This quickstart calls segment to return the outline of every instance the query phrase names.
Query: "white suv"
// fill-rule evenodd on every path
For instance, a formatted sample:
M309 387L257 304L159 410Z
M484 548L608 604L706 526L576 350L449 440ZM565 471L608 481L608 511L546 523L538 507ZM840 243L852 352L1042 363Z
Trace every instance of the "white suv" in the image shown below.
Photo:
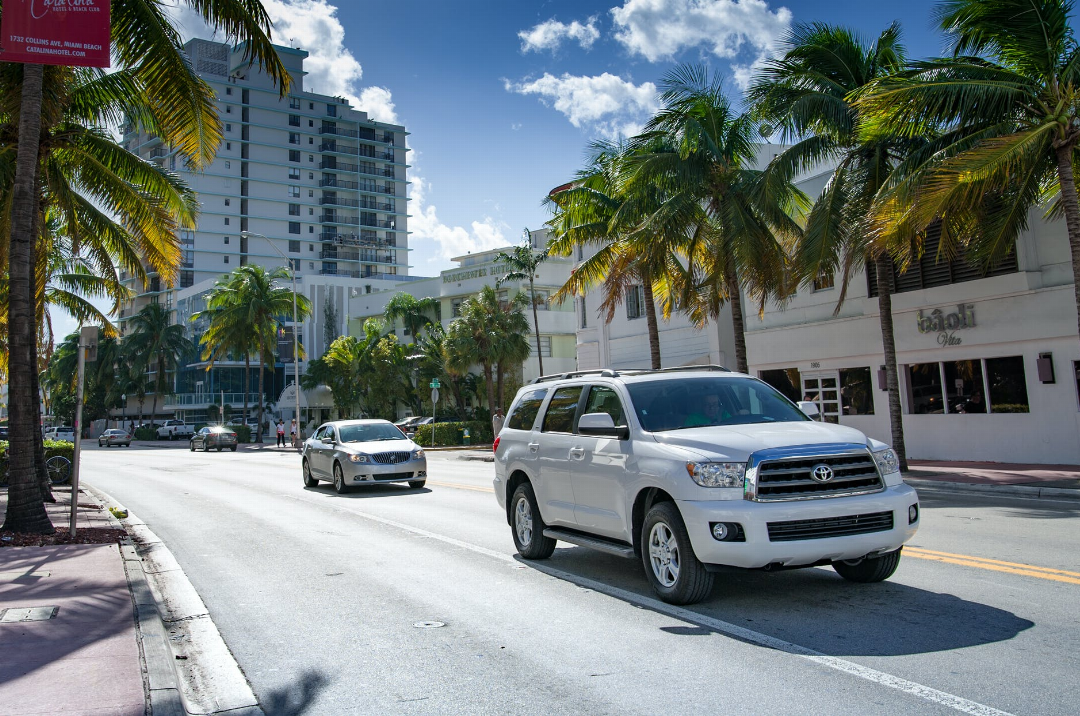
M768 570L830 565L844 578L860 583L885 580L897 569L901 547L915 535L919 518L918 494L902 481L896 455L888 446L847 427L815 421L765 382L718 367L694 367L653 371L591 371L539 378L519 391L495 446L495 493L506 514L518 552L527 559L549 558L559 540L628 557L640 556L651 585L664 601L685 605L708 597L716 573L732 567Z

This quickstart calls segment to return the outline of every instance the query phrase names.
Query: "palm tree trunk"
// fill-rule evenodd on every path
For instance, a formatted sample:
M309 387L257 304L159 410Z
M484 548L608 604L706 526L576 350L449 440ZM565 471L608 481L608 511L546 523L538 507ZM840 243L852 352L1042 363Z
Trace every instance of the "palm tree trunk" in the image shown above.
M534 282L531 273L529 285L530 289L530 300L532 304L532 310L534 321L534 329L536 336L539 375L544 376L540 335L538 323L538 313L536 305L534 286ZM500 406L502 403L502 399L500 395Z
M245 367L243 393L244 393L243 402L243 416L242 420L245 425L247 425L248 413L248 395L250 384L250 353L245 350Z
M31 242L31 254L30 263L34 270L34 279L28 285L32 288L28 299L35 308L35 326L41 326L44 319L44 304L38 305L37 278L38 274L37 270L39 258L37 248L38 239L41 235L40 226L44 216L44 206L38 201L33 214L31 234L35 239ZM51 484L46 466L42 432L40 428L33 431L34 441L34 460L36 467L37 483L44 502L55 503L57 499L52 495ZM34 368L32 372L33 382L31 388L34 397L31 402L34 426L43 425L41 410L39 357L37 341L33 343L34 354L32 358ZM40 170L35 172L34 187L38 187Z
M879 300L879 314L886 369L886 380L889 403L889 413L892 441L891 446L898 456L901 470L906 472L908 468L904 436L902 412L896 356L891 298L892 290L892 260L884 254L876 258L875 263Z
M500 408L504 405L504 369L501 361L496 364L496 383L497 407Z
M1075 299L1078 311L1078 335L1080 335L1080 203L1078 199L1072 163L1074 146L1070 145L1057 148L1057 159L1061 199L1065 215L1074 279L1074 289Z
M662 367L654 293L651 283L651 278L647 276L643 282L644 304L650 348L651 366L656 371Z
M741 288L734 267L729 264L727 272L726 283L727 292L732 314L734 334L737 372L748 373L748 362L745 338L745 325L741 297Z
M483 368L487 392L489 410L492 415L494 414L495 406L495 401L494 384L491 365L488 363L484 363Z
M256 430L256 439L252 442L261 443L262 439L263 409L264 397L264 370L267 359L260 348L259 355L259 369L258 392L258 420ZM299 415L296 416L297 428L299 431ZM299 390L299 385L296 389Z
M55 503L57 499L52 495L51 484L45 464L45 456L42 431L38 429L33 431L34 439L34 461L36 465L37 484L44 502ZM33 382L31 388L34 398L32 402L35 426L41 424L40 402L37 398L40 394L40 375L36 370L32 372Z
M34 440L33 431L41 429L34 422L35 411L31 403L37 399L32 392L36 340L34 303L30 301L33 272L33 220L37 204L35 181L40 139L43 66L35 64L24 64L16 170L11 209L12 223L10 232L8 321L9 341L9 481L8 504L3 529L26 533L52 534L54 529L45 509L41 492L36 483Z

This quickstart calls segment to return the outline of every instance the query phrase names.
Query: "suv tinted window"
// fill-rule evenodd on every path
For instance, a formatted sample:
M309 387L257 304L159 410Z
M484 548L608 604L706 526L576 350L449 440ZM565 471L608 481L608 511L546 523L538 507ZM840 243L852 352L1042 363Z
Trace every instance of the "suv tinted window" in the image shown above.
M572 432L574 418L582 390L581 386L558 388L549 403L544 419L542 431L547 432L563 432L568 433Z
M703 426L802 421L808 420L795 406L774 389L763 382L747 378L713 378L695 377L630 383L626 386L643 429L651 432Z
M508 419L506 427L519 430L531 430L543 401L547 394L547 389L540 389L524 395L520 401L515 407Z
M605 413L611 416L613 421L616 426L626 425L626 420L620 399L614 389L604 386L592 386L583 414L600 413Z

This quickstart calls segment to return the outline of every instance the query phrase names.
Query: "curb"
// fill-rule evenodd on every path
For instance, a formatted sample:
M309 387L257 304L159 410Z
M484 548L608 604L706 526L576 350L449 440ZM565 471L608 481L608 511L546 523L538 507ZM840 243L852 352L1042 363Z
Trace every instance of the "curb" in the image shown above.
M904 482L912 487L928 489L936 488L951 491L974 492L985 494L1010 495L1041 499L1063 499L1080 501L1080 490L1064 488L1039 487L1026 485L1001 485L977 483L967 483L911 478L904 478Z
M491 444L477 444L479 445L457 446L447 446L427 447L420 445L421 448L425 450L425 452L458 451L464 451L484 449L491 450Z
M494 455L459 455L456 459L467 461L478 461L494 463Z
M149 685L150 711L155 716L196 716L226 712L248 716L263 716L263 712L242 672L212 621L206 608L167 547L137 516L129 512L124 526L129 532L121 551L136 614L140 646ZM88 485L83 485L108 507L125 508L108 494ZM189 652L196 652L195 657L177 653L174 646L181 641L187 644ZM142 553L129 535L135 532L141 535ZM200 669L198 654L204 654L212 664ZM163 589L165 581L173 582L172 589ZM198 696L189 693L201 685ZM192 673L184 674L182 667L189 669ZM208 680L203 670L213 675Z

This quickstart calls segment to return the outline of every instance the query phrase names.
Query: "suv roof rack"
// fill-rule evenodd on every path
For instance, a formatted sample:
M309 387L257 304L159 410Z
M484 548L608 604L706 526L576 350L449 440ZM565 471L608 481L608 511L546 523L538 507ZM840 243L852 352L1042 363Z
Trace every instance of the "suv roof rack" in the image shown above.
M628 374L656 373L667 372L702 371L731 372L730 369L720 365L712 364L704 364L700 365L677 366L657 369L645 368L623 369L621 373Z
M601 377L618 377L619 373L612 369L605 368L603 369L597 369L566 372L558 374L551 374L537 377L529 383L534 384L556 380L567 379L597 374Z

